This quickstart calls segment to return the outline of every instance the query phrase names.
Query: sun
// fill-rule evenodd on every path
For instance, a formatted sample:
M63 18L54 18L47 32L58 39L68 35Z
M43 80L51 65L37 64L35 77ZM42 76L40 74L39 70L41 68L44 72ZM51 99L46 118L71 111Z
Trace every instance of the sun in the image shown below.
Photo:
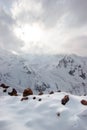
M14 30L15 33L17 37L24 41L25 43L32 42L40 42L41 38L42 38L43 32L41 28L37 25L36 24L32 25L25 24L27 25L23 25L20 27L16 27Z

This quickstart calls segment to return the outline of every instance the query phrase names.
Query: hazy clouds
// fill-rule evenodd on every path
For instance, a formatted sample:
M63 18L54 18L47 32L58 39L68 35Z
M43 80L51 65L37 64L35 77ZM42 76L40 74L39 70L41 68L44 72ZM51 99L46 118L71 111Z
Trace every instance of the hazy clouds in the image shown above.
M24 50L33 53L52 53L75 53L81 55L87 55L86 50L87 52L87 4L87 0L12 0L7 0L0 0L0 47L5 48L19 52L22 52L23 48L23 47L28 48ZM27 42L26 41L26 40L22 38L20 38L24 36L26 38L25 35L27 35L25 31L24 33L22 28L26 26L27 25L28 25L32 27L38 25L38 26L41 30L42 34L39 39L35 43L35 40L31 39ZM15 28L20 28L21 32L19 30L20 34L21 35L16 34L19 32L15 32ZM36 31L35 29L31 30L32 31ZM22 32L23 33L25 34L23 36ZM36 35L38 32L37 30ZM27 32L28 34L28 29ZM38 37L39 33L37 36Z
M15 36L14 32L13 31L13 26L15 25L15 21L9 13L7 9L6 11L6 9L3 5L3 7L0 6L1 7L0 10L0 47L8 50L13 50L17 51L21 49L20 48L23 44L23 42Z

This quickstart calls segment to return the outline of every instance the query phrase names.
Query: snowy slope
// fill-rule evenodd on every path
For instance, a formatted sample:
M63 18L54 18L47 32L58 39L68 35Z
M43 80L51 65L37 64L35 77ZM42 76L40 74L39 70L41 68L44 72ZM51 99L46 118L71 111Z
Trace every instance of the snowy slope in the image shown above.
M60 92L62 93L57 93L50 95L46 94L41 96L35 95L34 95L30 96L29 95L29 99L25 101L20 101L21 99L21 95L17 97L13 97L6 95L0 97L0 130L40 130L80 130L87 130L87 106L82 105L80 101L83 99L86 99L87 101L87 96L74 96L70 94L69 95L70 100L69 101L66 105L62 105L61 103L61 99L68 93ZM34 101L33 98L35 96L36 98ZM41 99L41 101L39 101L37 100Z
M56 90L55 91L59 90L69 92L78 95L87 94L87 58L85 57L81 57L74 55L57 55L53 56L49 55L42 55L36 56L28 54L26 55L20 56L19 54L18 56L6 51L0 50L0 83L4 83L12 87L14 87L18 89L16 90L23 91L24 88L31 87L35 93L36 93L41 90L45 92L46 93L52 90Z

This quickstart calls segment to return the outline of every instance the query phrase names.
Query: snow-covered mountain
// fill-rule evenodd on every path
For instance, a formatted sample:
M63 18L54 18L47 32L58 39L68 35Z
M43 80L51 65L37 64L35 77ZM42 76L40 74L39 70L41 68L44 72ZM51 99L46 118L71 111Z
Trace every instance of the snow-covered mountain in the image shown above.
M59 90L69 92L78 95L87 94L87 58L74 55L53 55L55 56L49 55L38 55L36 56L28 54L26 55L15 55L9 52L0 50L0 84L3 83L4 83L12 87L14 87L18 89L16 90L23 91L24 88L31 87L36 94L38 90L39 91L44 91L45 93L50 91L52 90L57 91Z

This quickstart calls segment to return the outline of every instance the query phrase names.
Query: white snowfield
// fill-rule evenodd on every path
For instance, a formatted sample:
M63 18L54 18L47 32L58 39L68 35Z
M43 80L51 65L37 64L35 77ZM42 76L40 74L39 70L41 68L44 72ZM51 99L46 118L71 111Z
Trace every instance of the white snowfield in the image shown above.
M57 93L57 92L53 94L45 94L41 96L36 95L28 96L29 98L28 100L22 101L21 100L22 96L21 95L16 97L12 96L5 95L5 94L0 96L0 130L87 130L87 106L82 105L80 101L83 99L86 99L87 101L87 96L76 96L69 94L68 94L70 99L66 104L67 105L63 105L61 104L61 100L67 93L63 92ZM36 98L34 101L33 97L37 97ZM41 99L41 101L37 101L40 99Z
M87 93L87 58L74 55L53 55L55 56L49 55L38 55L36 56L28 54L26 55L20 56L19 54L18 56L8 52L0 49L0 84L3 83L17 89L17 91L22 92L23 92L24 88L25 88L29 87L33 89L34 93L36 93L37 94L39 90L44 91L44 93L48 93L48 92L53 90L55 91L59 90L71 93L77 95L86 95Z

